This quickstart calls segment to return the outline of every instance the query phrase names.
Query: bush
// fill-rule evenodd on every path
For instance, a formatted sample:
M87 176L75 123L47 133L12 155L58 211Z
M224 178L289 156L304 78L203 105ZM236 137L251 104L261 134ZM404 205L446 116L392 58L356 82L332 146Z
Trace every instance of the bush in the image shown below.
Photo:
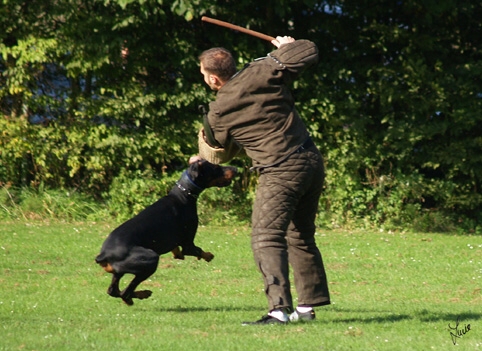
M135 172L123 171L120 175L114 178L110 187L108 193L104 194L104 198L107 198L107 204L111 215L115 217L118 221L124 221L134 216L148 206L167 194L171 188L180 177L181 172L176 172L170 175L166 174L162 174L156 177L151 171L137 171Z
M80 194L72 191L57 189L45 189L42 185L38 189L28 188L15 188L5 185L0 190L0 219L24 219L41 220L50 219L75 221L104 219L107 212L105 206L84 194Z
M119 221L123 221L135 215L148 206L167 194L181 176L183 171L176 171L169 173L164 173L159 176L150 171L138 171L134 172L124 171L114 179L108 193L104 194L110 213ZM218 224L233 223L244 223L250 220L251 208L251 192L243 191L242 184L247 181L243 175L233 182L232 186L221 188L209 188L202 192L197 202L199 219L201 225L213 222Z

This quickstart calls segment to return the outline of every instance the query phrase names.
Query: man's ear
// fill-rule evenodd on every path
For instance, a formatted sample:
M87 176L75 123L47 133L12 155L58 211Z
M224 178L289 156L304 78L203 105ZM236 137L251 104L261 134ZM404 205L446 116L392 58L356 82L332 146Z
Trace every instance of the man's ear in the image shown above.
M209 77L211 84L216 85L220 84L219 83L219 79L216 75L210 74Z
M209 76L209 81L210 79L211 86L217 87L218 89L222 87L223 85L223 83L219 77L215 75L211 74Z

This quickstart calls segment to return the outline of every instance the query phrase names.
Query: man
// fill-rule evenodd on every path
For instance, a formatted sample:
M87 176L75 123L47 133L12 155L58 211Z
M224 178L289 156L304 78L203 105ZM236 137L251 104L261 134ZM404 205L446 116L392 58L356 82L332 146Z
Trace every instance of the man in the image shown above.
M263 277L269 308L269 313L257 321L242 324L283 324L289 321L312 320L316 317L312 307L330 304L330 300L325 271L321 255L315 243L315 218L324 180L323 160L294 106L294 101L288 86L297 78L303 69L316 63L318 59L318 48L310 41L278 36L272 43L278 48L263 58L255 60L236 73L235 62L230 52L222 48L209 49L200 55L200 70L207 85L217 92L215 101L210 103L204 132L210 145L217 144L227 150L242 149L253 162L253 168L260 174L252 216L252 238L251 243L255 262ZM294 313L289 277L289 265L293 267L295 285L298 297L298 305ZM190 163L200 157L213 160L212 155L201 146L205 141L202 133L199 156L191 158Z

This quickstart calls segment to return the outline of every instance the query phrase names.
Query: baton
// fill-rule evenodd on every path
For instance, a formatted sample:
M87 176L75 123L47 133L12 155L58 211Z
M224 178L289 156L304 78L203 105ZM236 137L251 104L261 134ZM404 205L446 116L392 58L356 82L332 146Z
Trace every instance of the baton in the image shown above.
M210 23L237 31L256 37L270 42L276 39L277 38L252 30L239 26L223 21L204 16L201 19L202 21Z

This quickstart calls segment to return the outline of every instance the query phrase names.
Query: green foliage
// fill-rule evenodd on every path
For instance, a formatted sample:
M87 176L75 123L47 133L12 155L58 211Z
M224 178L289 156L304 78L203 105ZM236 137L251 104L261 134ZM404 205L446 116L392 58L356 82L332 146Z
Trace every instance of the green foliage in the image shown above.
M123 221L133 216L149 205L166 195L180 177L183 172L164 173L158 176L147 171L136 171L132 173L123 172L113 180L108 194L103 195L108 199L107 205L112 215L119 221ZM245 174L231 186L223 188L209 188L201 193L197 204L200 225L235 223L245 223L250 220L252 199L250 197L251 192L241 187L249 181L249 175Z
M28 188L24 188L20 189L4 186L0 190L0 219L7 220L17 219L30 220L64 220L69 221L92 220L105 218L108 213L103 206L86 195L73 192L64 191L59 189L45 189L42 185L38 189Z
M482 7L470 2L456 5L449 1L435 8L429 5L411 1L395 4L381 2L366 4L355 1L345 1L337 14L320 13L317 29L326 31L326 40L318 41L321 49L323 66L315 77L316 84L307 93L325 98L311 101L321 105L309 107L325 122L320 127L318 140L326 156L328 169L327 192L328 203L342 221L355 218L366 218L368 223L390 225L412 224L412 216L424 216L425 211L438 211L442 217L447 217L446 228L454 224L473 229L474 220L480 222L481 195L480 190L482 170L480 166L481 135L473 123L480 123L482 102L477 78L467 78L475 72L480 72L480 50L467 48L480 47L480 38L469 35L478 27L472 20L476 13L481 13ZM384 191L380 191L380 183L384 183ZM327 106L333 113L326 114Z
M179 178L181 173L177 173L171 176L164 174L156 179L153 175L146 172L137 171L130 174L127 172L123 172L113 180L109 192L105 197L109 199L108 204L109 209L115 216L119 222L124 221L135 215L148 206L167 194L168 192Z
M185 168L188 157L196 153L196 133L200 126L198 104L206 104L214 97L203 84L197 61L199 52L213 46L223 46L234 51L239 67L273 49L270 44L250 36L201 22L201 15L211 16L275 36L286 34L315 41L320 49L320 64L309 71L293 86L298 108L317 144L325 156L327 167L326 191L320 205L319 223L325 226L384 226L388 228L416 225L447 230L455 225L476 231L481 222L482 194L482 149L481 114L482 38L479 34L482 4L471 1L422 2L413 0L399 2L346 0L318 2L287 0L254 4L249 1L238 1L234 13L231 4L207 0L107 0L65 2L9 0L0 10L0 184L37 189L42 184L49 189L71 189L101 201L114 203L129 180L148 190L166 174L173 174ZM248 219L255 184L240 186L204 194L206 209L223 208L224 217ZM122 210L115 205L113 212L123 217L135 211L132 204ZM132 191L126 191L134 197L129 201L143 203Z
M235 222L237 226L249 223L251 218L252 206L254 199L254 194L257 182L257 174L250 171L251 162L247 157L231 161L231 166L235 166L238 170L238 174L230 186L222 188L209 188L202 192L198 200L198 205L199 221L201 225L215 224L220 225L224 225Z

